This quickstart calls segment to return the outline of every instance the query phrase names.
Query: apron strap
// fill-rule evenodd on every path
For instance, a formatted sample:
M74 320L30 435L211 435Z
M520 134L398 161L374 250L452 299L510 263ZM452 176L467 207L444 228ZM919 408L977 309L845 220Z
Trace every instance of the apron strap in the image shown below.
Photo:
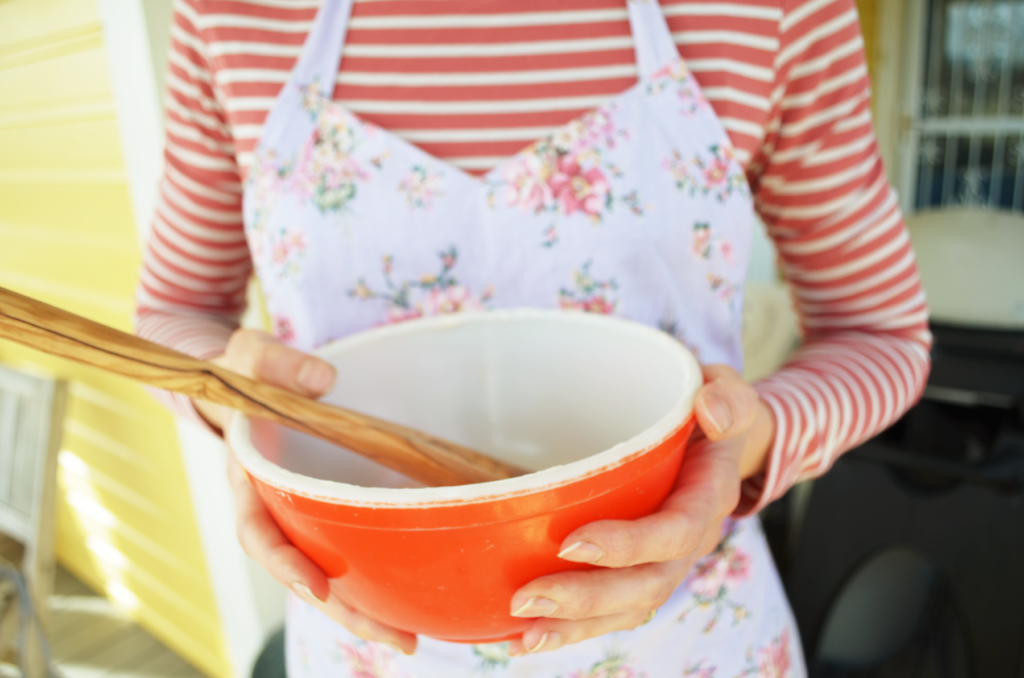
M626 0L635 46L638 75L642 80L668 65L680 60L679 53L658 0Z
M299 60L292 74L292 82L311 83L314 79L318 79L321 91L328 100L332 97L340 65L341 55L346 36L353 0L324 0L305 43Z

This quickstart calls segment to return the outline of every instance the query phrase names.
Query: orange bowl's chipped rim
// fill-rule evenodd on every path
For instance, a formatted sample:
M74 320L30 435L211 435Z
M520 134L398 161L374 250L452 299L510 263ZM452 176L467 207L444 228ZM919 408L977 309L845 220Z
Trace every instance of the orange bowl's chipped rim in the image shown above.
M249 419L238 411L234 413L228 425L227 439L241 465L256 478L280 491L334 504L387 508L420 508L431 506L487 502L550 490L614 468L659 445L683 426L692 415L694 399L703 381L700 366L691 353L678 341L664 332L640 323L612 316L552 310L518 309L512 310L462 313L409 321L361 332L331 343L316 351L317 355L328 356L388 337L410 333L447 330L472 323L490 323L535 320L596 326L636 337L654 347L660 347L678 365L683 376L677 400L657 422L639 434L604 451L576 461L510 479L453 487L402 488L373 488L314 478L289 471L264 458L252 443Z

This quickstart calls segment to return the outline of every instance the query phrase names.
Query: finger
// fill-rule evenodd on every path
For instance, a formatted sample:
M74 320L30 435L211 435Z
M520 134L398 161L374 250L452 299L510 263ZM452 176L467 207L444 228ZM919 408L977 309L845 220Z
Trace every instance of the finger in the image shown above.
M411 655L415 652L417 645L417 636L394 628L381 623L357 611L343 602L337 595L331 595L326 602L311 600L305 601L312 605L353 634L364 640L386 643L404 654Z
M229 455L228 474L235 498L239 541L246 554L262 566L278 581L289 588L305 601L362 639L387 643L405 654L413 654L417 644L416 636L385 625L356 611L331 594L330 581L316 565L290 543L271 516L240 465Z
M686 454L676 488L656 513L633 521L606 520L588 524L571 533L563 542L559 557L572 562L584 562L610 568L630 567L638 564L664 562L685 557L700 549L708 531L716 529L717 524L734 510L739 498L739 465L742 447L733 441L713 442L707 439L694 442Z
M334 367L325 361L285 345L271 335L255 330L241 330L232 336L221 364L249 377L310 397L318 397L329 391L333 385L336 375Z
M702 368L705 380L705 384L698 392L695 402L695 412L699 426L709 439L718 440L733 437L747 430L753 423L757 413L758 393L744 381L736 371L725 365L707 365Z
M508 651L511 656L519 656L529 653L547 652L617 631L631 630L641 626L651 619L650 610L645 610L628 613L612 615L579 621L548 619L539 620L525 632L521 638L510 641Z
M582 620L640 611L646 613L663 605L680 584L696 558L618 569L605 569L567 572L541 577L529 583L514 594L511 603L511 615L524 618L545 617L549 619Z
M246 554L266 569L278 582L294 591L303 598L312 597L321 601L326 600L329 593L329 582L325 574L308 558L293 546L277 525L234 457L229 454L228 475L235 499L237 532L239 542Z

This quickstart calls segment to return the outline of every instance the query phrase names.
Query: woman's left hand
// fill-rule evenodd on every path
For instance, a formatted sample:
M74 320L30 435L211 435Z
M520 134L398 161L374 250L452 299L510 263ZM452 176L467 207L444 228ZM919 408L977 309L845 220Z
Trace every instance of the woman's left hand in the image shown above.
M596 564L599 569L567 572L538 578L518 590L511 600L511 613L517 617L536 618L520 640L510 642L510 655L548 651L616 631L633 629L647 622L681 583L695 562L714 550L721 537L722 522L738 505L741 479L757 473L763 467L776 427L769 408L733 369L721 364L703 367L705 383L696 397L695 410L699 431L689 443L675 488L657 512L638 521L599 521L583 526L565 538L560 555L564 560Z

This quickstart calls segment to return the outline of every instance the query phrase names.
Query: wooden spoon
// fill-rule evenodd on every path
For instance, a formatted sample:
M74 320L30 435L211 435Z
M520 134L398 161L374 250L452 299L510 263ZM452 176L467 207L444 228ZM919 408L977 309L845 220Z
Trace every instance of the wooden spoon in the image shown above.
M207 361L197 359L0 287L0 336L50 354L68 358L154 386L236 409L250 416L271 420L346 448L431 486L461 485L497 480L521 475L528 472L475 451L413 429L317 401L248 378Z

